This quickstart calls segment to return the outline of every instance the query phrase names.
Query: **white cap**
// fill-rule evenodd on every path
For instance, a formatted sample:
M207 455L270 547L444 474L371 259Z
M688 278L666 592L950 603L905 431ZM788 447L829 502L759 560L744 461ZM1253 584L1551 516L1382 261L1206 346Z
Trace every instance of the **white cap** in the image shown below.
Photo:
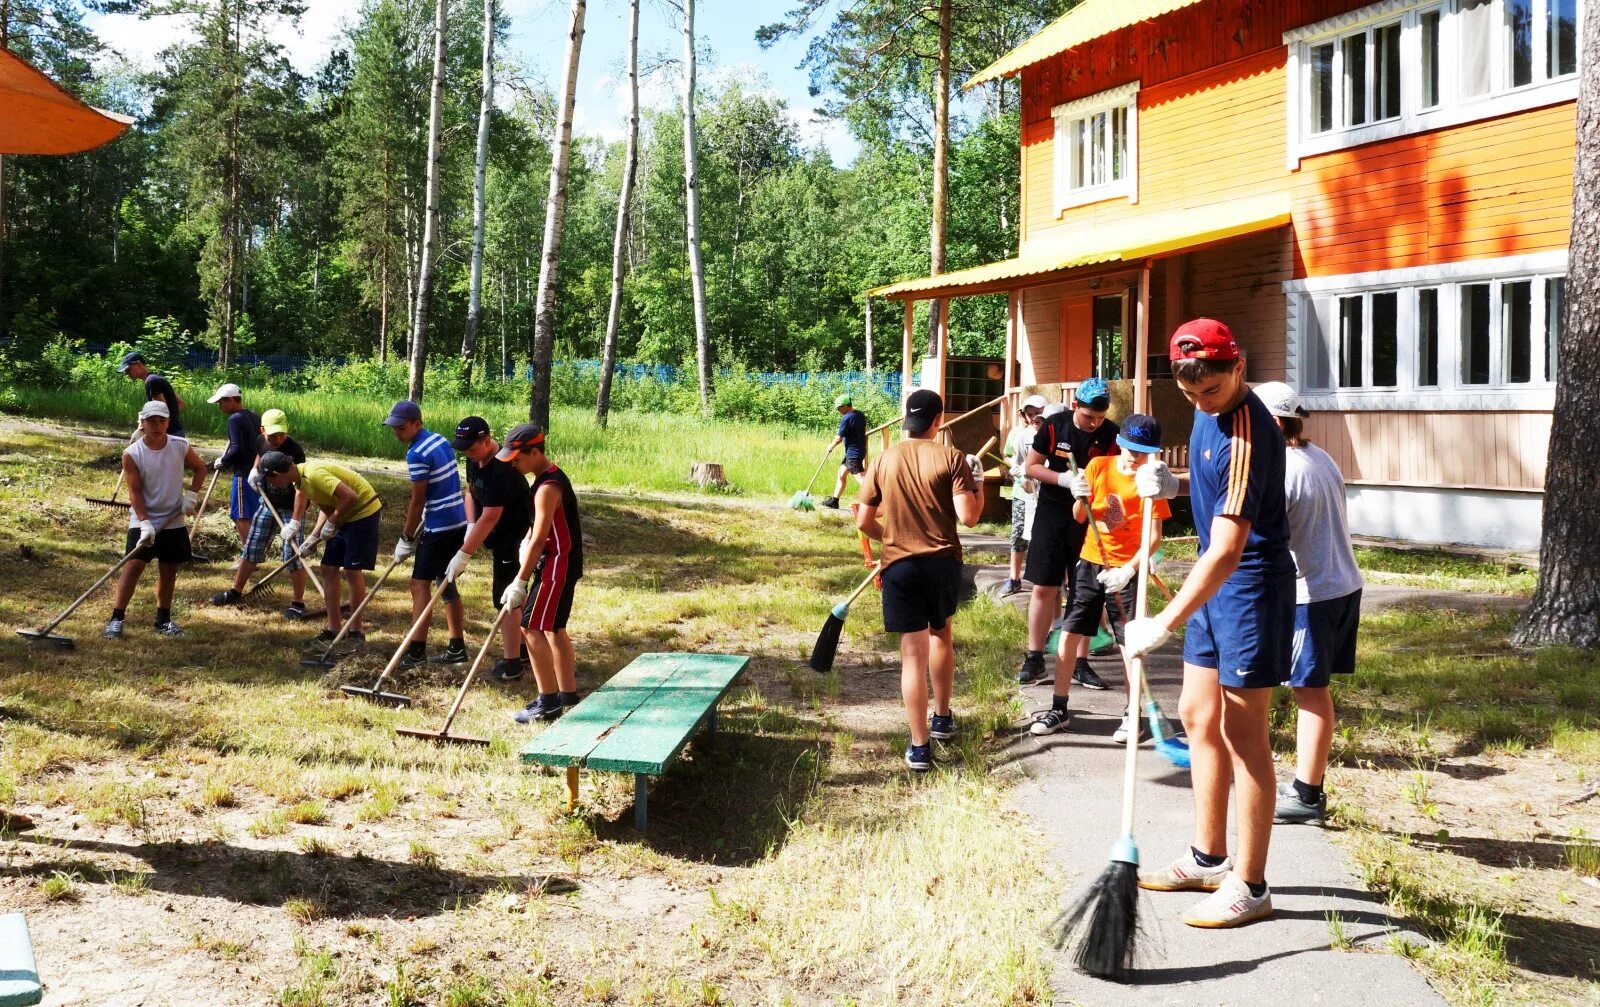
M207 399L208 403L216 403L225 398L242 398L242 391L238 385L233 383L224 383Z
M138 416L140 420L155 416L170 419L170 410L164 401L160 399L154 399L146 402L141 409Z
M1297 392L1286 383L1274 381L1253 385L1252 389L1273 416L1296 418L1308 416L1308 412L1303 406Z
M1050 418L1068 412L1064 403L1057 402L1051 403L1044 408L1042 415L1046 418Z
M1041 395L1037 394L1033 394L1024 399L1021 404L1021 409L1034 409L1042 412L1047 406L1049 402Z

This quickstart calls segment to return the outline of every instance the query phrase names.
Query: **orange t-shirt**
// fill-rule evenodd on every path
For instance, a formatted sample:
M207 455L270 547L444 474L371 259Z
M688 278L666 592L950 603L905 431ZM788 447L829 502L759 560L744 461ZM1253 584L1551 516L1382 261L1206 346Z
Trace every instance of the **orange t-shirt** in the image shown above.
M1123 566L1135 560L1139 552L1144 500L1138 495L1132 474L1124 474L1118 467L1118 455L1093 458L1083 470L1090 485L1092 515L1108 554L1103 556L1097 536L1092 532L1087 533L1081 555L1082 560L1104 567ZM1170 508L1166 500L1157 500L1154 514L1157 519L1170 519Z

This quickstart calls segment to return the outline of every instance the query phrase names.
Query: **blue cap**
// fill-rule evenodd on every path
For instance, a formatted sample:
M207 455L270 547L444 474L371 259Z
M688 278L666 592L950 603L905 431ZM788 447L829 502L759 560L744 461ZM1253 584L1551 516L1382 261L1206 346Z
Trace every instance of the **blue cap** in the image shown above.
M1105 381L1098 377L1088 377L1079 382L1074 391L1073 398L1079 405L1098 410L1106 409L1110 404L1110 391Z
M1122 421L1116 441L1120 447L1131 452L1149 454L1158 453L1161 449L1161 430L1159 422L1152 416L1145 414L1131 414Z
M409 400L402 400L395 403L383 423L391 427L399 427L410 421L421 421L422 417L421 409L416 403Z
M142 354L137 351L129 351L123 356L117 369L119 373L126 373L134 363L140 363L145 362Z

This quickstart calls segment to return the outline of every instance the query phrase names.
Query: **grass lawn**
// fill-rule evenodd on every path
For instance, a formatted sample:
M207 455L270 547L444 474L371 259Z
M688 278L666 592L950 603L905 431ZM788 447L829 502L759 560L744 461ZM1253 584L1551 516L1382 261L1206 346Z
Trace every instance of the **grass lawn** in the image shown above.
M593 689L643 650L707 650L753 655L752 671L723 704L722 732L692 744L675 768L652 786L650 833L633 833L630 778L585 774L578 813L565 814L562 779L518 766L514 751L529 734L506 716L531 697L531 683L475 686L455 729L493 738L490 748L446 748L394 735L396 725L437 726L463 668L400 676L417 708L397 711L341 698L337 685L372 680L404 625L403 592L387 587L373 604L373 642L328 674L297 665L311 628L281 621L278 603L256 610L212 609L199 599L224 586L225 564L191 568L179 580L176 616L189 635L172 641L151 633L153 570L146 573L121 642L99 639L110 599L99 594L61 628L79 644L65 653L23 641L8 630L43 623L115 559L125 517L80 502L109 490L115 444L8 428L0 461L0 625L0 804L34 816L36 831L0 838L0 905L26 910L51 995L96 1002L139 994L145 1004L785 1004L1044 1004L1050 998L1043 915L1060 889L1036 841L987 775L986 746L1018 713L1010 673L1022 621L1009 609L977 601L957 616L959 740L941 752L942 771L914 779L903 770L897 658L868 597L851 617L834 675L816 676L802 662L829 607L861 577L860 552L843 514L798 514L773 501L589 491L582 498L591 551L573 622L582 689ZM404 488L390 463L372 477L387 501L384 542L391 544ZM479 570L462 581L474 643L486 614L487 577ZM199 535L202 551L230 556L233 529L213 515ZM573 465L581 487L596 481L584 465Z

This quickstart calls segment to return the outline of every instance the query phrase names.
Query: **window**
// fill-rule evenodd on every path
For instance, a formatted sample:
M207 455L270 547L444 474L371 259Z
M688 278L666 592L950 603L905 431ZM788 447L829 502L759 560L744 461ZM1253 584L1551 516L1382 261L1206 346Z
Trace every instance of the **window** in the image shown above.
M1364 304L1362 296L1340 298L1339 341L1339 388L1358 388L1363 386L1363 366Z
M1544 72L1546 76L1553 78L1577 73L1577 0L1549 0L1545 10L1544 30L1546 39Z
M1459 71L1459 93L1463 98L1477 97L1490 91L1495 30L1493 0L1461 0L1457 15L1458 51L1456 61Z
M1399 338L1398 317L1398 292L1375 293L1371 296L1372 320L1370 383L1373 387L1392 388L1398 384L1398 342Z
M1395 290L1338 298L1339 372L1338 387L1342 389L1393 388L1398 384L1399 366L1399 294Z
M1056 199L1058 212L1077 205L1119 197L1133 198L1136 191L1137 133L1137 83L1059 106L1054 110L1055 140Z
M1544 380L1553 383L1556 379L1556 364L1558 357L1558 350L1565 323L1566 300L1565 295L1565 278L1557 277L1546 282L1545 315L1545 351Z
M1532 281L1523 280L1501 284L1501 331L1503 335L1503 370L1505 384L1527 384L1533 380L1532 364L1534 344L1532 326Z
M1459 312L1459 350L1461 366L1459 380L1462 385L1488 385L1491 379L1490 368L1490 284L1461 285Z
M1441 42L1440 32L1442 13L1439 9L1423 11L1419 19L1422 67L1419 84L1419 109L1429 109L1438 106L1441 100L1440 84Z
M1416 385L1421 388L1433 388L1439 386L1439 291L1435 288L1418 290L1417 324L1416 331L1417 357Z

